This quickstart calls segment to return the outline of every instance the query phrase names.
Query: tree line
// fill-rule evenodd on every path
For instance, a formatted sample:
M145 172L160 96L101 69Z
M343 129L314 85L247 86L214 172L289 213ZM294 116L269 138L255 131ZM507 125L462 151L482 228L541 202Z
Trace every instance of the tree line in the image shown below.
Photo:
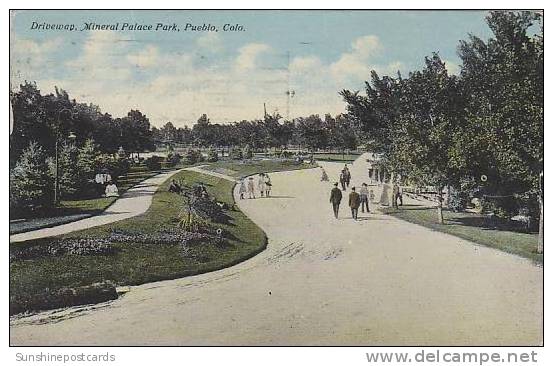
M262 119L221 124L211 122L207 115L203 114L191 128L186 126L177 128L170 121L160 128L152 127L152 136L158 145L164 145L181 144L202 147L224 147L249 146L253 149L285 148L291 145L300 146L307 150L326 149L355 149L358 144L357 135L351 121L344 115L338 115L334 117L328 114L322 118L318 115L296 118L291 121L285 120L279 115L267 115Z
M541 13L527 11L515 12L493 11L485 18L494 36L486 41L472 35L458 45L458 54L462 62L459 75L451 75L437 53L426 58L424 69L410 73L407 78L401 75L380 77L374 70L366 84L365 94L348 90L340 91L347 105L348 116L357 127L369 150L380 153L382 166L414 185L434 186L440 197L446 187L454 191L463 206L470 197L478 196L497 213L509 217L522 209L530 210L533 217L540 217L543 192L539 189L543 170L544 127L543 110L543 26Z

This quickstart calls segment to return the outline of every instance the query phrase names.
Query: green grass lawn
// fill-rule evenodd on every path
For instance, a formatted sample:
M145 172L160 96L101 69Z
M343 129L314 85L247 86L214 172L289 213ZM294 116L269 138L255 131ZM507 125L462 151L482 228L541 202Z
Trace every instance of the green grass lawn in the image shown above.
M314 156L316 160L326 161L339 162L343 161L344 162L352 162L356 160L360 155L361 154L352 153L348 154L330 153L315 153Z
M261 252L266 247L266 237L263 231L237 209L224 212L231 218L227 224L213 224L224 229L229 239L230 246L222 248L212 245L201 245L195 248L199 253L194 259L186 258L181 255L179 245L159 244L130 244L112 243L121 250L117 254L90 256L66 255L55 257L45 257L29 260L20 260L10 263L10 301L16 301L38 294L45 288L53 289L83 286L108 280L118 285L136 285L161 280L178 278L228 267ZM143 233L152 233L164 228L175 227L181 208L181 196L167 192L168 181L154 195L152 205L145 214L115 223L68 234L62 237L68 238L91 237L98 238L107 237L112 230L120 229ZM234 201L232 194L233 182L194 172L181 172L175 177L188 185L201 181L206 184L209 191L217 200L232 205ZM49 238L11 244L10 250L17 250L19 246L40 245L48 245L54 239Z
M204 169L221 173L234 177L239 178L262 172L273 172L294 170L310 168L316 167L316 165L304 163L298 164L293 161L265 160L254 160L242 162L243 161L227 160L223 160L213 163L209 163L209 166L204 167Z
M442 225L437 223L437 209L434 207L412 206L400 206L399 210L388 208L383 209L384 213L397 217L406 221L421 225L437 231L446 233L486 246L494 248L530 259L538 263L543 263L543 255L536 252L538 237L537 233L527 233L504 229L499 229L492 227L484 216L468 212L452 212L445 209L443 213L445 223Z
M62 224L81 219L80 218L99 214L111 205L116 199L115 197L96 197L94 198L61 200L58 207L35 213L35 216L29 218L23 223L18 222L10 223L10 233L23 232ZM159 171L149 171L143 166L133 166L127 175L118 178L117 183L120 195L130 188L144 180L154 176L160 172L170 170L175 168L170 168Z

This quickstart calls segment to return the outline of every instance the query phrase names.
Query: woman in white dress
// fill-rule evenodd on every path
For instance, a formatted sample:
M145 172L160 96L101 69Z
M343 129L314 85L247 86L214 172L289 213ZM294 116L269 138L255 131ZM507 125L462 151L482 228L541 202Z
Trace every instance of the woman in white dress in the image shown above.
M265 182L264 173L260 173L258 179L258 188L260 192L261 197L264 197L265 189Z
M270 196L270 193L272 186L271 180L268 174L265 174L265 181L264 179L265 187L265 196L268 197Z
M105 190L105 196L108 197L119 197L118 189L116 185L112 182L110 181L106 187Z

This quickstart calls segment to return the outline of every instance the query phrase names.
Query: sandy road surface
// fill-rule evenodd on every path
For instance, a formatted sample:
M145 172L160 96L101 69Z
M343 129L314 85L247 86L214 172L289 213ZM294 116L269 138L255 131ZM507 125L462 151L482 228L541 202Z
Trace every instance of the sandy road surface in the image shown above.
M266 231L270 241L267 250L253 258L234 267L203 275L133 287L130 292L112 303L47 313L12 321L10 341L14 345L503 345L537 345L542 343L542 269L526 260L379 214L361 215L362 220L355 222L349 218L349 211L342 207L340 220L334 220L328 200L329 183L320 183L318 169L271 174L274 198L238 201L239 207ZM324 165L333 180L341 165L329 163Z

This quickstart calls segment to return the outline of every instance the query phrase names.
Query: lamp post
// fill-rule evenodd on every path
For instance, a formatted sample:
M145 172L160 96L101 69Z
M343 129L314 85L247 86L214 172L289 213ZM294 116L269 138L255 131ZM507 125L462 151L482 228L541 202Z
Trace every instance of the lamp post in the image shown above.
M61 117L61 113L66 111L71 113L72 118L72 111L67 108L62 108L58 113L58 123L56 132L55 149L55 168L54 201L54 205L57 206L59 202L60 195L59 188L59 145L60 135ZM73 132L70 132L68 137L71 141L75 140L76 136Z

